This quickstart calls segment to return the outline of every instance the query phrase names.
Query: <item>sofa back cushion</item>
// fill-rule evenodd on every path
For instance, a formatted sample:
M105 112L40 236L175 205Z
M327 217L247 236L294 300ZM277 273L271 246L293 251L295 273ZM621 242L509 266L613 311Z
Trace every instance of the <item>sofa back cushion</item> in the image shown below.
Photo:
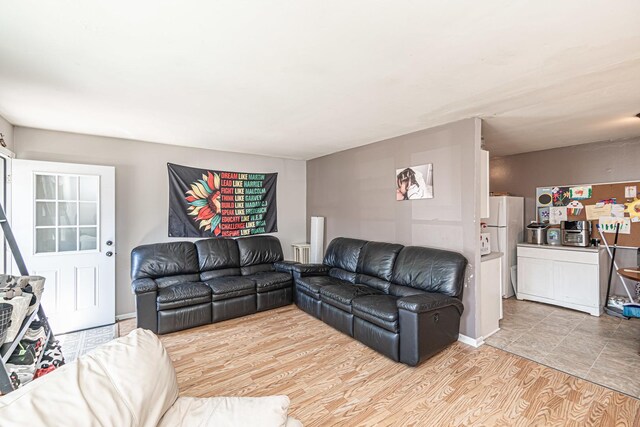
M331 268L328 273L328 275L335 278L353 283L355 283L357 279L357 275L356 273L341 269L342 268Z
M199 271L198 258L195 246L192 242L168 242L138 246L132 250L131 257L131 277L133 280L143 278L149 278L153 279L164 278L168 278L171 276L181 276L194 277L198 281L197 274ZM168 286L172 282L171 278L158 281L159 286Z
M198 254L199 268L202 281L214 278L233 275L240 276L240 259L238 245L235 240L226 238L212 238L195 242L196 249Z
M35 425L96 426L157 426L162 416L174 403L178 397L178 382L171 359L158 338L148 330L136 329L127 336L111 341L67 364L35 380L0 398L0 424L4 426ZM44 408L55 408L53 412Z
M266 236L255 236L237 239L236 241L238 245L240 260L240 266L242 275L248 275L263 271L274 271L273 263L279 261L283 261L283 251L279 239L273 236L264 235Z
M390 243L376 242L367 242L361 249L357 266L357 272L366 275L376 277L387 282L390 281L393 273L393 267L398 254L404 245Z
M423 247L407 246L402 249L398 255L394 267L392 280L394 284L416 288L429 292L437 292L454 297L458 297L462 294L465 271L467 260L463 255L454 252Z
M362 248L367 242L363 240L339 237L332 240L326 250L323 263L328 266L340 269L348 271L346 272L356 273L360 254Z
M390 282L381 279L377 277L371 276L364 274L357 274L356 283L360 283L384 292L386 294L390 294L389 290L391 286L393 286Z

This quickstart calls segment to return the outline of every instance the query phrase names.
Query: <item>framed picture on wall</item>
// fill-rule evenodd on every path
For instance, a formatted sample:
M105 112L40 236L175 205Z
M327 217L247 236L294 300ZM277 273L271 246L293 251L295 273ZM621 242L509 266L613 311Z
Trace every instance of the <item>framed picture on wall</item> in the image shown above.
M399 201L405 200L428 199L433 198L433 164L423 164L425 165L414 166L398 169L396 171L396 199Z

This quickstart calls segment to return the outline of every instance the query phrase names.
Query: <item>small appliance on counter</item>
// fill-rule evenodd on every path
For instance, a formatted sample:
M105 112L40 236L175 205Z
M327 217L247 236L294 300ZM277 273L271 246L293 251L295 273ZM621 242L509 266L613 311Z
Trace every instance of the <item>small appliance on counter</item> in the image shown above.
M546 242L546 235L548 224L533 222L526 226L526 240L528 244L544 245Z
M556 226L552 227L549 227L546 232L546 240L547 244L551 245L558 246L562 244L562 239L561 237L562 233L560 228Z
M591 222L587 221L561 221L562 241L562 245L568 246L587 247L590 245L591 228Z

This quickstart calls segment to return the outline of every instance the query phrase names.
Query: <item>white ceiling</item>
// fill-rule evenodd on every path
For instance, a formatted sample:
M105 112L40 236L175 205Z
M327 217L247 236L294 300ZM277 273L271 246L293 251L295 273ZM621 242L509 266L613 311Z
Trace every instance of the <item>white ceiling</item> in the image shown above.
M494 156L640 135L640 88L640 0L499 1L317 0L246 1L238 0L119 0L103 1L71 0L3 0L0 10L0 115L17 125L224 150L307 159L471 116L486 118L484 135Z

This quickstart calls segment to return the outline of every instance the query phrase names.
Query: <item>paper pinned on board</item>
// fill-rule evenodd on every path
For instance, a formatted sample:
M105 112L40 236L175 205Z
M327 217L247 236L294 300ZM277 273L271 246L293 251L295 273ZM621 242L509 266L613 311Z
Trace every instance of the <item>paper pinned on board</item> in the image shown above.
M607 217L599 217L599 226L602 232L609 233L616 233L616 224L620 224L619 234L631 234L631 222L630 218L620 218L609 216Z
M574 200L567 205L568 215L577 216L581 214L584 207L582 203L580 201Z
M562 220L563 221L567 221L567 209L566 205L561 207L550 207L549 214L549 223L552 224L560 224Z
M611 216L614 217L618 218L622 218L624 217L625 209L625 205L619 204L613 204L615 205L610 205L611 207Z
M570 199L577 200L588 199L592 197L592 186L580 186L570 187L569 191L569 195Z
M588 221L597 220L601 217L607 217L611 216L612 206L614 206L610 204L598 203L595 205L588 205L585 207L586 211L586 218Z

